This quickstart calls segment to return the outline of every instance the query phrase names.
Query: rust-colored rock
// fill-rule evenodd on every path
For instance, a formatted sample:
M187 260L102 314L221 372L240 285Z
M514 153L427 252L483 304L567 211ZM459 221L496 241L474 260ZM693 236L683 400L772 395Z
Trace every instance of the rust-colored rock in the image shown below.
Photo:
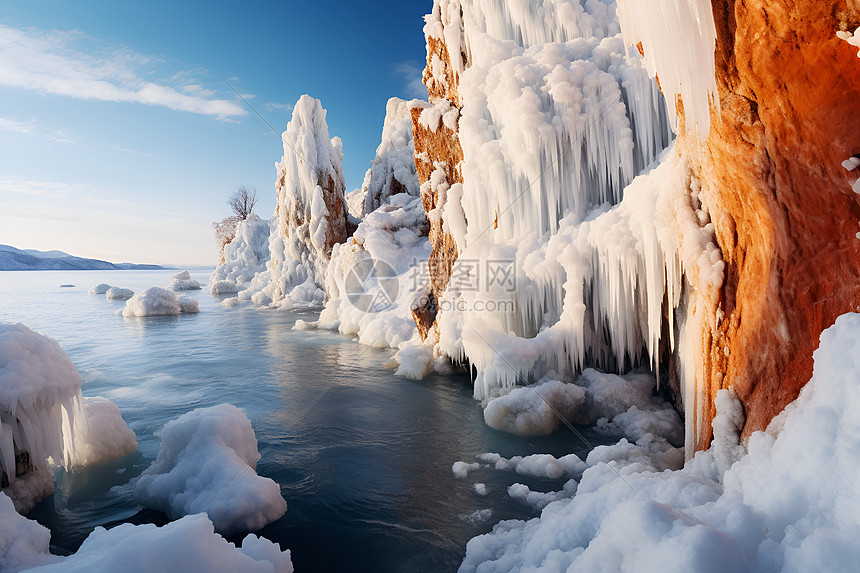
M711 215L726 264L726 274L715 331L703 333L706 347L704 396L709 397L696 448L708 448L712 437L713 399L719 388L732 388L746 409L744 436L761 429L797 396L812 374L812 353L818 347L820 333L845 312L860 310L860 241L857 237L860 204L850 185L859 174L845 172L840 162L860 152L860 63L856 49L836 37L836 30L853 30L860 25L860 3L854 0L712 0L717 35L716 72L721 108L713 111L708 139L700 144L691 136L681 135L678 146L691 158L708 192Z

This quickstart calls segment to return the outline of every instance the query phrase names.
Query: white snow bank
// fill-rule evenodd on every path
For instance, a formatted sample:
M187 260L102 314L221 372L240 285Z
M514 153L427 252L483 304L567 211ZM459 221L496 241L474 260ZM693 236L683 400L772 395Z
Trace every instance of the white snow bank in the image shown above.
M105 292L107 300L127 300L131 298L135 294L133 290L112 286Z
M200 284L197 280L193 279L188 271L183 271L173 276L169 285L168 288L174 291L201 290Z
M239 292L248 286L256 274L266 271L266 265L270 258L269 245L271 232L277 229L276 220L265 220L252 213L250 217L237 223L233 239L223 249L223 262L219 264L210 276L210 292L215 295Z
M169 316L184 313L198 313L197 301L193 299L179 298L172 291L159 287L150 287L138 293L128 300L122 314L125 317Z
M255 471L256 463L259 458L256 439L249 420L240 410L228 404L194 410L168 423L162 431L161 449L155 461L140 477L136 485L135 495L140 504L162 511L172 518L205 512L220 533L231 534L255 530L283 516L287 508L278 485L270 479L258 476Z
M11 499L4 493L0 492L0 571L6 572L16 572L27 568L60 560L61 558L50 555L49 550L51 531L37 522L24 517L17 512Z
M536 384L518 388L503 396L494 399L489 402L483 412L485 422L492 428L520 435L528 436L549 435L558 427L560 420L574 421L586 399L586 389L574 384L568 384L545 377Z
M23 548L12 546L17 552L12 557L22 554L22 559L14 563L24 564L30 558L29 566L34 566L49 560L55 563L31 570L40 573L113 573L120 570L126 573L151 573L155 571L166 573L184 573L188 571L205 571L209 573L293 573L289 550L284 551L276 544L254 535L247 535L239 548L214 532L213 524L203 514L185 517L165 526L123 524L109 530L98 526L84 542L76 553L67 557L46 556L47 549L46 528L39 538L26 542L35 544L34 550L45 550L40 553ZM28 527L45 529L33 521L25 520Z
M73 462L75 464L87 465L117 459L136 451L138 445L133 431L127 427L121 416L119 409L114 403L107 399L100 397L85 397L81 403L81 410L84 416L75 427L75 439L77 446Z
M435 368L435 362L432 348L423 344L415 344L404 347L395 354L394 359L399 365L395 373L397 375L419 380L433 372Z
M795 403L765 432L758 432L749 437L748 453L721 476L715 450L700 452L679 471L664 471L666 455L673 452L647 436L634 445L625 440L614 446L599 446L588 456L586 469L574 496L548 504L536 520L500 522L491 533L471 539L460 571L616 571L627 572L652 571L657 563L661 572L695 572L854 571L860 556L860 546L855 542L860 531L860 453L857 448L860 433L860 314L840 316L835 325L822 334L820 347L815 353L814 375ZM715 423L715 441L731 442L731 424ZM730 421L735 415L728 394L721 394L721 417Z
M100 284L92 287L89 291L89 295L99 295L106 294L111 287L111 285L104 283Z
M102 399L81 401L81 377L70 360L54 339L38 334L21 324L11 325L0 323L0 467L9 486L3 489L9 494L19 511L29 510L38 500L53 492L53 476L48 465L54 463L68 466L109 459L133 451L134 436L125 426L115 406ZM101 435L109 430L113 436Z

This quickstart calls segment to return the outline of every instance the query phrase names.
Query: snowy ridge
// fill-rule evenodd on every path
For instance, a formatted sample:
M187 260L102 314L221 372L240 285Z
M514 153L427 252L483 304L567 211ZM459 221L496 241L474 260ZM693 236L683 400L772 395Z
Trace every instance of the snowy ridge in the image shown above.
M714 53L716 41L716 32L711 4L708 0L619 0L618 12L625 41L629 46L641 43L645 56L645 65L651 77L658 77L663 91L667 96L667 104L673 127L677 122L676 100L678 96L683 101L687 127L703 139L707 136L710 126L710 109L712 104L719 109L719 99L716 83Z

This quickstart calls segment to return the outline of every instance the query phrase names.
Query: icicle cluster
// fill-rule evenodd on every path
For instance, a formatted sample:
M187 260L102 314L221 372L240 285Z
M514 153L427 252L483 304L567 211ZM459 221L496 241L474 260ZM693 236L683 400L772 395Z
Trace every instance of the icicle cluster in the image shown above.
M716 41L716 32L710 0L618 0L618 12L625 42L629 45L641 44L645 57L645 65L651 77L659 77L661 88L666 96L670 117L674 126L676 122L676 104L678 96L682 100L688 127L701 138L707 136L710 126L710 105L719 106L716 82L714 53Z
M697 350L694 323L703 319L704 308L690 293L713 293L722 281L722 261L713 241L705 195L675 152L666 152L659 167L633 181L672 141L671 119L659 90L634 47L622 38L614 2L562 0L438 0L427 20L428 47L443 40L451 61L443 61L432 49L425 78L429 89L441 84L457 95L456 131L463 149L463 183L447 189L440 214L460 253L451 282L440 301L439 350L451 356L470 360L478 369L474 396L482 400L551 369L569 373L589 364L617 370L648 362L657 367L665 310L671 326L667 341L684 353ZM450 99L422 111L421 125L432 130L449 115L440 105L452 107ZM514 283L493 284L490 265L509 260L516 274ZM464 287L456 278L471 274L479 278Z

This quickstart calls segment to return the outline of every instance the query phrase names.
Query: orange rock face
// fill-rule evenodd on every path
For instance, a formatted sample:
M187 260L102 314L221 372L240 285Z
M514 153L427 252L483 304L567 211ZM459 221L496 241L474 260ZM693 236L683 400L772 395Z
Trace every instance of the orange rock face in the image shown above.
M706 449L712 437L713 399L719 388L732 388L747 410L744 436L761 429L789 403L795 399L812 374L812 352L817 348L820 333L845 312L860 310L860 241L857 237L860 205L850 186L860 173L847 173L840 162L860 152L860 62L856 49L836 37L836 30L855 30L860 24L860 3L852 0L712 0L717 35L716 72L721 108L712 111L710 136L701 144L682 135L678 144L693 161L709 193L710 210L720 248L727 265L716 330L702 333L710 352L705 358L705 395L711 398L696 447Z

